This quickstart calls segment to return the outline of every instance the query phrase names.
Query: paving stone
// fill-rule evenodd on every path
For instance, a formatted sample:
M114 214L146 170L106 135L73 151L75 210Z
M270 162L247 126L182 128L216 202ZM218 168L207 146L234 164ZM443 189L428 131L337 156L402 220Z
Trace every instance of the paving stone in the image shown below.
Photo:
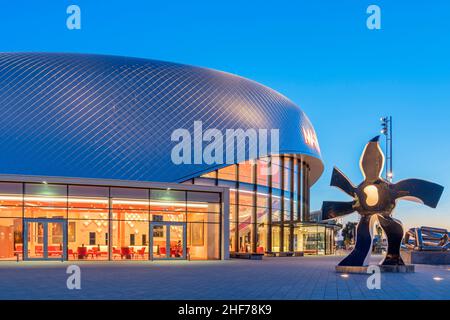
M261 261L236 260L222 261L206 261L112 262L78 263L81 269L81 290L68 290L66 286L67 277L66 268L73 263L63 262L0 262L0 299L184 299L280 299L284 300L301 299L337 299L341 300L382 299L450 299L450 266L434 266L416 265L416 272L409 274L381 274L381 290L368 290L366 282L369 275L359 274L350 274L346 279L335 273L335 265L343 258L335 256L324 256L320 257L287 257L265 258ZM373 263L379 262L380 257L375 257ZM434 280L433 277L441 277L441 281Z

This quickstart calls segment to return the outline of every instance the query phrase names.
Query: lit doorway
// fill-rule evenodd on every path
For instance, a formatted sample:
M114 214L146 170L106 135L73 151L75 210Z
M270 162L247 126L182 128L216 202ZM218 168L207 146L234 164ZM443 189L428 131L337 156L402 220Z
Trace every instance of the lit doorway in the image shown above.
M60 219L24 219L24 260L66 260L67 258L66 250L67 246L67 221Z
M150 260L175 259L180 259L178 260L186 259L187 255L186 244L186 224L181 222L152 222L150 225Z

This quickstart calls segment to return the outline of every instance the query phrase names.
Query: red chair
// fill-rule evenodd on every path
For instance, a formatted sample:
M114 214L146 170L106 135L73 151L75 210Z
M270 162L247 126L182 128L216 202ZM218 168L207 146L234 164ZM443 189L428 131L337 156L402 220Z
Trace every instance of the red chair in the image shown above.
M165 256L166 256L166 248L164 247L160 247L159 250L159 254Z
M122 247L121 250L121 258L123 259L125 256L125 259L131 259L132 255L132 253L129 247Z
M87 247L78 247L77 249L78 259L86 259L88 256L88 252Z
M117 256L121 256L121 250L116 248L117 247L113 247L113 258L115 258Z
M145 257L145 255L146 247L143 247L137 251L136 256L138 256L142 257L143 260Z
M98 247L93 247L91 251L91 255L94 260L94 258L96 259L98 258L100 254L99 249Z
M68 257L73 256L74 259L76 259L76 255L72 249L68 249Z
M261 247L257 247L256 253L260 254L264 254L265 250L264 252L264 247L260 246Z

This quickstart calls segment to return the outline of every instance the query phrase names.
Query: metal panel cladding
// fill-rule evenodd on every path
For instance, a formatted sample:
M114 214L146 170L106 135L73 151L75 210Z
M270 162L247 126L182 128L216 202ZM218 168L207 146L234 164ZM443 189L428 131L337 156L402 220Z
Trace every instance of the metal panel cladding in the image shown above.
M13 174L178 182L214 169L218 165L174 165L171 160L171 150L175 143L170 141L171 133L178 128L184 128L192 132L194 120L202 121L204 130L211 128L222 130L235 128L280 129L280 153L307 155L321 163L319 150L306 143L302 127L314 131L309 120L299 107L280 94L258 83L227 73L204 68L167 62L127 57L81 54L41 53L0 53L0 129L1 143L0 174Z

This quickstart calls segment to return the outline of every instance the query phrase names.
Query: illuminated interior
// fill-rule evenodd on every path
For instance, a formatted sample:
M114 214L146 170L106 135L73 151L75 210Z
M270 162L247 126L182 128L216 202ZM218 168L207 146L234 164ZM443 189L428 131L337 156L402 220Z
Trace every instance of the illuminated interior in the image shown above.
M221 194L216 192L206 192L177 190L68 185L60 184L2 182L0 186L0 260L47 260L140 260L163 259L186 259L199 260L220 259L220 250Z
M229 238L230 252L247 252L268 254L282 252L309 254L334 254L334 234L332 226L312 221L309 204L310 198L309 164L294 156L282 155L262 158L252 162L246 162L221 168L185 182L200 185L214 185L230 187L230 229Z

